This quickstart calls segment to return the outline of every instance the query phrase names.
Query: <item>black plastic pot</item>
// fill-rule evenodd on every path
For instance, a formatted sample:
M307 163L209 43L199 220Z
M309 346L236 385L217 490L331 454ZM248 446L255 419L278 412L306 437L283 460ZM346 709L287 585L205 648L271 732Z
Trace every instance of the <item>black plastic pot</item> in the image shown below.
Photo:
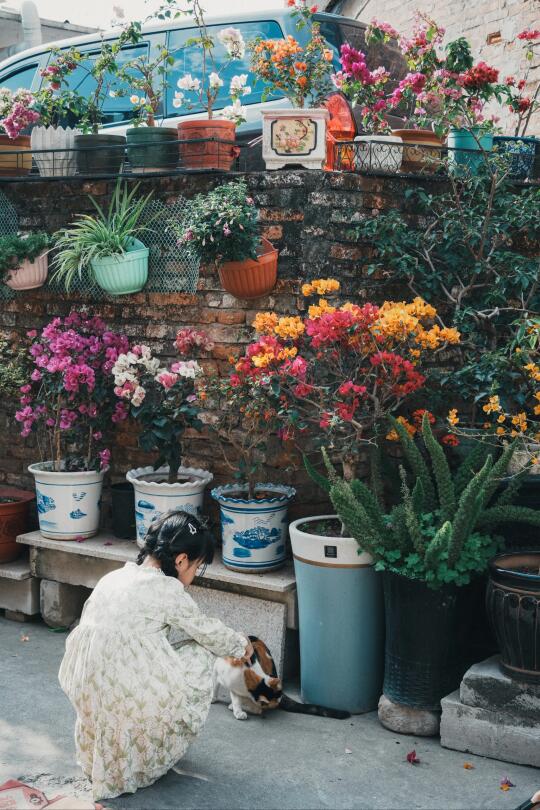
M500 554L490 564L490 580L488 586L486 599L487 611L501 654L500 665L504 672L515 679L540 685L540 551Z
M494 151L499 153L506 159L510 176L519 179L525 179L531 176L534 164L537 145L536 137L494 136Z
M122 539L130 539L135 540L136 534L134 492L133 487L129 482L125 481L111 485L112 521L112 528L115 536Z
M137 127L126 130L127 142L127 155L132 169L139 172L153 172L176 169L179 157L178 146L178 134L176 129L160 127Z
M459 588L451 586L436 590L428 588L424 582L410 579L390 572L383 573L386 621L384 694L393 702L421 709L440 711L440 700L458 687L465 668L460 630L461 618L459 607Z
M125 154L125 150L121 147L127 142L125 136L102 134L76 135L74 140L77 159L77 169L80 174L118 174L122 169Z

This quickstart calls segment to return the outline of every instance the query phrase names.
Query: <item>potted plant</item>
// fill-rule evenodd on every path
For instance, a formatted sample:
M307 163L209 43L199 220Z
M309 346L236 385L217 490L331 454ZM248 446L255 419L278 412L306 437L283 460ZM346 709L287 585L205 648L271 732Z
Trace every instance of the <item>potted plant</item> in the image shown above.
M69 49L62 54L59 60L48 67L49 71L61 70L64 63L71 65L93 79L93 89L87 98L78 96L78 127L82 134L75 135L74 139L78 173L95 176L97 174L116 174L121 171L124 159L125 136L99 132L103 117L103 107L105 100L113 90L117 69L117 56L126 44L136 41L132 27L127 27L112 41L101 39L100 51L95 59L89 60L75 47Z
M540 685L540 661L538 657L538 646L540 635L540 551L532 551L498 554L491 562L489 568L490 576L486 601L488 614L501 654L500 665L504 673L514 679Z
M175 169L178 162L178 134L176 128L156 126L155 118L161 107L168 70L174 63L174 58L163 44L156 46L156 57L151 60L144 56L136 57L126 62L118 71L116 77L120 87L131 87L130 101L134 106L133 126L126 130L127 146L127 154L132 170L143 173ZM141 37L141 24L133 22L129 26L132 41L137 42ZM109 92L115 96L126 95L128 91L116 89Z
M237 298L258 298L269 293L276 284L278 252L267 239L261 238L257 210L254 201L249 195L245 181L225 183L209 192L196 195L189 203L182 224L174 226L181 242L192 247L204 263L216 267L223 287Z
M75 149L75 136L81 132L72 126L66 126L67 121L75 121L81 114L81 110L84 100L77 92L67 89L67 78L77 66L78 62L70 56L54 51L55 61L49 66L40 71L43 82L41 89L34 93L35 107L40 116L39 125L32 127L31 142L34 158L41 176L69 176L75 174L77 165Z
M213 414L209 427L217 433L226 464L236 478L235 482L214 488L211 494L220 506L223 548L222 555L224 565L232 570L243 572L262 572L276 570L284 565L286 557L287 519L288 505L295 495L295 489L288 485L264 482L262 471L264 459L278 427L277 416L278 400L270 405L261 385L261 379L250 374L244 361L240 360L223 379L216 378L204 387L202 393L204 403L211 401Z
M43 285L47 279L48 267L48 250L51 240L47 233L38 232L26 234L12 234L0 237L0 271L3 275L4 283L14 290L25 290L34 289Z
M527 69L524 76L519 79L512 76L506 77L505 83L510 89L508 101L509 108L513 112L515 125L513 135L494 136L494 146L496 151L504 155L508 164L510 174L517 179L524 179L540 175L540 140L534 136L527 136L527 131L532 117L540 108L540 84L536 88L531 96L527 95L526 90L534 60L537 55L540 44L540 30L527 29L517 34L517 39L523 42L527 64ZM538 165L534 173L535 161Z
M40 532L46 537L59 540L73 540L93 536L99 529L102 480L109 465L110 451L107 445L107 436L113 424L126 417L125 410L115 397L112 368L118 356L128 350L128 339L110 331L101 319L73 311L65 318L55 318L39 332L35 329L29 332L28 362L33 369L21 389L20 407L14 418L20 423L22 437L36 433L43 460L30 465L29 470L35 478Z
M333 85L344 94L352 104L361 108L363 129L367 134L356 136L355 141L358 145L355 149L358 169L386 173L400 171L403 156L402 139L396 134L391 134L389 125L384 116L389 107L387 87L390 76L389 72L381 66L372 71L367 67L365 54L347 43L341 45L340 62L343 69L332 76Z
M29 174L32 166L32 157L30 149L30 136L21 134L26 128L39 121L39 114L34 108L34 97L29 91L22 89L13 92L7 88L0 88L0 176L17 176Z
M29 514L30 503L35 499L35 494L15 487L1 485L0 490L0 563L5 563L13 561L21 555L23 547L15 541L18 535L28 530ZM0 394L5 402L16 402L16 398L20 395L20 386L24 385L26 378L25 352L20 349L16 349L6 340L0 340Z
M199 46L201 53L199 77L194 78L190 73L178 78L173 105L177 110L184 106L187 110L201 107L206 113L206 117L182 121L177 126L181 167L191 169L218 169L229 171L239 152L235 144L235 127L245 120L245 110L241 103L242 96L249 94L252 89L246 84L247 74L233 75L229 80L229 94L232 104L223 109L219 119L215 117L215 106L224 85L223 74L227 74L231 63L244 56L246 46L239 29L231 27L218 31L217 38L226 51L228 58L222 59L219 68L214 57L215 40L208 30L199 0L190 0L188 13L192 16L198 29L198 36L191 38L187 44ZM172 16L171 7L161 12L162 17ZM164 6L176 6L175 0L166 0ZM176 12L176 16L187 12Z
M142 225L142 217L151 195L136 199L138 184L129 191L127 185L122 185L119 180L116 185L107 210L103 209L91 196L90 199L96 210L96 216L84 214L79 216L76 222L55 235L54 280L63 282L68 292L75 277L87 272L99 286L111 295L123 295L137 292L143 288L148 278L148 248L137 238L146 230L148 223Z
M496 460L497 448L489 448L481 465L478 454L468 458L453 475L443 448L432 432L428 415L423 415L421 432L424 452L415 444L405 425L393 419L393 429L399 437L409 474L401 467L401 501L388 510L369 487L359 481L347 482L337 476L329 464L331 500L346 529L358 542L360 550L373 554L377 569L383 571L386 613L386 641L384 694L382 704L383 724L395 731L394 721L384 717L384 701L422 711L439 712L441 698L456 688L468 664L464 660L460 590L486 569L501 541L491 533L499 524L509 521L521 521L540 526L540 515L534 511L509 505L505 497L495 496L499 481L507 469L514 447L507 447Z
M330 115L325 107L319 106L327 93L332 69L333 52L321 33L319 24L313 21L313 8L302 0L294 5L298 29L306 27L310 34L303 48L292 36L276 40L256 39L250 46L252 52L251 69L266 85L262 98L264 102L272 94L288 97L293 108L279 108L262 112L263 126L263 156L267 169L275 169L292 164L321 169L326 161L326 123Z
M178 334L176 344L182 359L165 368L145 345L134 346L130 352L120 356L114 366L115 392L121 403L129 407L129 413L141 426L138 445L147 452L157 451L158 456L154 465L130 470L125 478L134 487L137 541L141 547L151 522L162 513L171 509L182 509L197 514L201 511L205 488L214 476L205 470L182 465L182 440L187 428L200 430L202 426L196 401L195 387L197 378L202 374L202 369L195 359L185 359L188 352L195 346L209 349L213 346L204 335L201 340L199 332L192 331L188 334L182 331Z

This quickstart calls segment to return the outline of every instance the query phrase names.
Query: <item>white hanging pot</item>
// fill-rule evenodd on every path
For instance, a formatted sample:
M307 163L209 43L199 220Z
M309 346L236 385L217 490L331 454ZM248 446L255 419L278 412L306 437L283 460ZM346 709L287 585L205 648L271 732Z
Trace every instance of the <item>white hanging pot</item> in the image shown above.
M202 508L205 487L213 480L213 475L207 471L202 469L181 466L178 471L178 481L172 484L168 483L169 468L165 466L155 470L152 466L142 468L132 469L127 473L126 480L134 486L137 543L141 548L144 544L144 539L152 522L165 512L172 510L182 510L198 516Z
M17 267L11 270L5 280L5 284L12 289L17 290L29 290L41 287L45 283L48 273L48 253L46 252L39 256L32 262L26 259Z
M80 133L77 129L49 126L37 126L32 129L31 136L31 145L33 152L33 156L41 176L70 176L76 173L76 153L74 149L74 137ZM41 152L33 150L55 150L57 149L66 151L49 151Z
M357 170L378 173L395 173L400 170L403 157L403 143L401 137L389 135L364 135L355 137L356 148Z
M223 550L223 564L233 570L244 572L259 572L279 569L284 563L286 558L287 518L288 505L296 493L295 489L283 484L255 484L255 498L247 499L247 485L230 484L213 489L211 495L220 505L221 515Z
M106 470L69 472L65 471L53 471L53 462L31 464L27 469L33 474L35 481L37 506L40 530L43 537L59 540L72 540L91 537L99 531L101 497L103 480Z

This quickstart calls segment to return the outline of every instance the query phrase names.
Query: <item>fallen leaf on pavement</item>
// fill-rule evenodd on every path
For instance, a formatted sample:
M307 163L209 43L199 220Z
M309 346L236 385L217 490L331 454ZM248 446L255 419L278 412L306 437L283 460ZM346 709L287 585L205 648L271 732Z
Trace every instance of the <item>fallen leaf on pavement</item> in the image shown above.
M420 762L420 760L417 756L415 749L406 755L406 759L408 763L412 764L412 765L421 763Z
M114 544L110 541L107 541L102 544L105 546L111 546Z
M475 766L472 764L468 762L466 762L463 764L463 768L467 770L471 770L474 769Z
M28 642L29 640L29 636L24 634L21 634L20 639L21 642Z
M352 754L352 750L348 748L345 749L345 754Z
M515 786L508 778L509 777L506 777L500 781L500 789L503 791L507 791L511 789L511 788Z

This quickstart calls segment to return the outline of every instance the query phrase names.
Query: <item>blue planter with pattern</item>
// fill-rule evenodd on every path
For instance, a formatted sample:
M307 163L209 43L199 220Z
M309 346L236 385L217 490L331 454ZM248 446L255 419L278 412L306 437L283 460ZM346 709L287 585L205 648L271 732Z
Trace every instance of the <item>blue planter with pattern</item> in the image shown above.
M91 537L98 532L100 523L100 513L103 478L106 471L54 471L52 461L30 465L28 471L33 474L35 481L37 506L40 532L44 537L59 540L72 540Z
M255 484L255 499L249 499L243 496L247 495L247 485L230 484L213 489L211 495L220 504L223 545L223 564L233 570L243 572L259 572L276 570L284 564L286 557L286 542L288 526L287 512L289 503L297 492L291 487L275 484Z

